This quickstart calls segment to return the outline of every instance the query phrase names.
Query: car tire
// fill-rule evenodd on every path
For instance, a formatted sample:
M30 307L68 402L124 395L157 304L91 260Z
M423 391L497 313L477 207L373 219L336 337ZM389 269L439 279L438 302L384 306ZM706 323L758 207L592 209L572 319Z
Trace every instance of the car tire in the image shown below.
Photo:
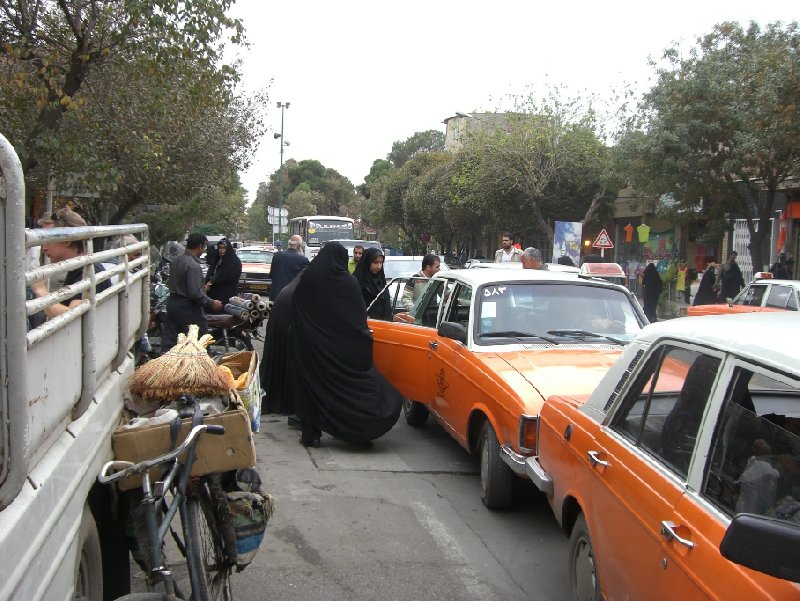
M425 425L429 416L429 411L426 405L409 399L404 399L403 404L403 409L407 424L416 427L420 427Z
M592 540L583 514L580 513L575 523L570 537L569 558L569 578L572 594L572 600L577 601L600 601L600 585L598 573L595 561Z
M78 555L76 559L74 582L74 599L82 601L103 601L103 585L102 554L99 535L94 519L88 506L84 506L78 536Z
M480 453L480 467L481 497L485 505L490 509L504 509L511 506L513 498L513 488L515 476L511 470L503 461L500 455L500 445L491 423L487 420L484 424L481 432Z

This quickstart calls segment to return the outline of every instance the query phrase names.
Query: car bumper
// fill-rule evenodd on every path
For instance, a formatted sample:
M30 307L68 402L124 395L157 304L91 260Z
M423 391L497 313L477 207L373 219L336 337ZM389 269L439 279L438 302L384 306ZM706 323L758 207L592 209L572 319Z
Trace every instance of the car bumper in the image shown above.
M541 465L537 456L526 458L524 464L525 473L539 490L544 493L549 497L553 497L553 481Z
M271 288L271 280L246 280L239 282L239 292L248 292L260 294L267 294Z
M506 445L502 445L501 448L500 455L503 460L515 474L522 476L526 476L525 463L526 457L516 452L510 447Z

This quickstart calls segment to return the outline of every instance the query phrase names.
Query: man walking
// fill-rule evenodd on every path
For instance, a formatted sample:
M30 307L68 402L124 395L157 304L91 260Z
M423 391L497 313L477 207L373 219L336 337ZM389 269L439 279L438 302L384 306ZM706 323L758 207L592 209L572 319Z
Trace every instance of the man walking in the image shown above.
M203 274L199 260L207 241L205 235L198 233L192 233L188 237L184 254L172 260L168 284L170 295L167 301L167 314L162 333L162 353L168 352L177 342L178 334L188 332L189 325L198 324L200 337L208 332L205 308L217 313L224 307L219 300L213 300L206 294Z
M523 269L546 270L548 269L543 260L541 252L537 249L532 247L527 247L522 254L521 259Z
M501 248L496 251L494 262L517 262L521 261L522 251L514 246L514 237L508 232L503 232L501 235Z
M275 301L283 288L291 282L303 269L309 265L309 261L303 254L303 248L304 246L302 237L298 235L294 235L289 238L287 251L280 251L274 255L271 265L271 287L269 297L271 301Z
M349 259L348 266L348 270L351 274L354 273L356 267L364 252L364 247L361 245L356 245L353 249L353 256Z
M738 254L736 251L732 251L729 256L728 260L723 264L720 271L719 290L719 298L720 302L725 302L729 298L735 298L739 293L745 284L741 270L736 260Z

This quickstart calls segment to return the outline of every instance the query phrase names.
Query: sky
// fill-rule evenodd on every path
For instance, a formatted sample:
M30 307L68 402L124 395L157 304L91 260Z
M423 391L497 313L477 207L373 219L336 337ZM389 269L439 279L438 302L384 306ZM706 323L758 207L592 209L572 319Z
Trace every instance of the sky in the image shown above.
M654 70L647 62L675 43L690 47L716 24L730 19L745 24L797 20L800 13L796 0L703 0L650 3L609 0L545 2L533 0L495 0L488 2L441 0L406 0L402 2L347 0L282 0L237 0L229 15L242 19L250 46L235 54L242 61L243 90L268 89L269 103L265 118L272 129L264 136L248 170L239 174L251 202L260 183L280 167L280 144L272 135L281 131L281 112L275 102L290 103L284 114L284 160L314 159L348 177L354 185L361 184L376 159L385 159L395 141L403 141L417 132L432 129L444 132L443 120L460 112L507 110L513 96L542 96L548 86L565 86L574 96L590 93L611 99L626 85L642 92L651 86Z

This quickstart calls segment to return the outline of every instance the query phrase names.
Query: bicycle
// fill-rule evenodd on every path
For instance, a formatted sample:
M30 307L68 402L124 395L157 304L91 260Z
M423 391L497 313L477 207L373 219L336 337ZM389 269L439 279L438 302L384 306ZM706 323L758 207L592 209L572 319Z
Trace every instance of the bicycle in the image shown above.
M233 565L227 558L221 513L219 506L224 493L213 475L190 478L191 468L194 462L196 442L203 432L214 435L222 435L225 431L223 426L200 424L193 427L184 441L169 453L135 464L125 461L110 461L104 465L98 477L100 483L109 484L133 475L141 476L143 497L139 505L143 512L147 543L148 587L158 583L163 584L164 592L135 593L123 596L118 601L151 601L187 599L180 590L166 562L163 548L167 532L171 531L179 549L186 559L193 601L231 601L230 577ZM150 469L172 462L164 477L152 486L149 473ZM170 524L179 511L184 536L182 544ZM180 463L177 459L183 452L187 453L185 463ZM167 502L166 493L171 492L172 502ZM159 526L159 509L164 514ZM110 475L110 470L120 470Z

